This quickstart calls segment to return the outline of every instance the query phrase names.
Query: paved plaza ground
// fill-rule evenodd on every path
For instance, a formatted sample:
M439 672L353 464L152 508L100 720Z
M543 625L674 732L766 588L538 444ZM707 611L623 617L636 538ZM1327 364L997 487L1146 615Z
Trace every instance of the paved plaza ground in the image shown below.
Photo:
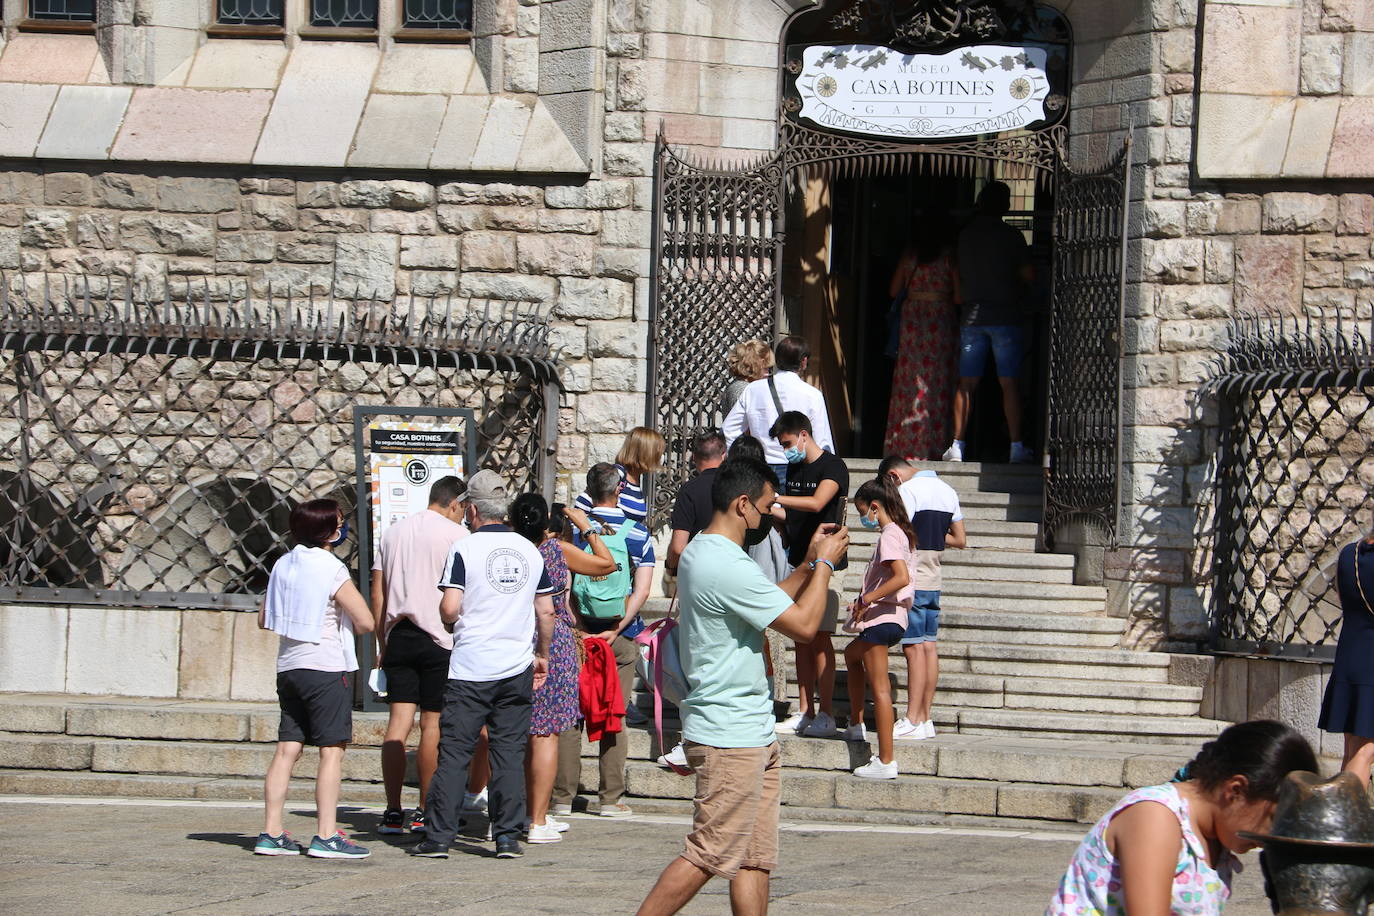
M374 852L363 862L257 857L248 852L260 826L259 806L246 803L165 802L0 797L0 911L11 913L68 912L103 914L210 913L430 914L632 913L662 867L679 851L687 822L675 816L642 816L621 822L577 815L564 843L526 848L526 857L513 861L494 859L490 843L457 843L449 860L415 860L404 855L409 839L375 836L378 809L347 809L340 823ZM1040 914L1080 835L1076 829L1050 832L965 828L820 825L784 821L781 865L773 881L772 913L845 913L974 914L990 916ZM1249 856L1227 916L1261 916L1268 913L1254 855ZM714 880L684 913L728 913L727 885ZM308 840L314 826L307 806L293 805L286 829Z

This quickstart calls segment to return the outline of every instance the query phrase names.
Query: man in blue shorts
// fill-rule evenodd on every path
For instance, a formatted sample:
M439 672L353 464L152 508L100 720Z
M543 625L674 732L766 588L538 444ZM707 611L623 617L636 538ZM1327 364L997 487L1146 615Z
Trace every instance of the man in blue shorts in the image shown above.
M977 213L959 235L957 256L961 315L959 369L960 379L954 400L954 441L942 457L947 461L963 461L964 438L970 416L973 394L984 372L989 354L993 356L1003 398L1003 407L1011 443L1009 460L1013 463L1033 463L1034 455L1022 440L1022 402L1018 386L1026 346L1023 301L1027 289L1034 283L1034 269L1023 234L1001 219L1010 209L1010 188L1004 182L996 181L987 184L977 198Z

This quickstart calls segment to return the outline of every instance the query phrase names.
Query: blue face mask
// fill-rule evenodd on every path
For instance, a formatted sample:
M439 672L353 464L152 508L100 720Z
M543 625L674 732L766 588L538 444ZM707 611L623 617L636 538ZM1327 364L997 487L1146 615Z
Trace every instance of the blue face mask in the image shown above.
M349 523L347 519L345 519L340 527L338 536L329 542L331 546L337 546L345 541L349 532Z
M785 460L790 464L794 464L801 463L805 458L805 451L796 445L784 451Z
M867 514L860 517L860 522L863 527L867 529L876 529L880 527L880 523L878 519L869 517Z

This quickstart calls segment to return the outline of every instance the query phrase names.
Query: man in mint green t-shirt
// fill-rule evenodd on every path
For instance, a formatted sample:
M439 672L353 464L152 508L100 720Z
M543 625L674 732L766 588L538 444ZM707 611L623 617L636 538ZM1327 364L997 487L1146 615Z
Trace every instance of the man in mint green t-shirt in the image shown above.
M830 577L848 545L847 530L834 525L822 526L810 543L805 562L775 586L742 549L768 537L778 482L768 465L749 459L730 459L721 466L712 487L713 521L685 548L678 565L680 660L689 689L680 709L687 760L697 775L693 827L682 854L666 868L639 910L639 914L669 914L678 912L714 875L731 880L732 912L752 914L767 911L770 873L776 864L780 792L780 761L763 653L763 630L770 627L797 641L813 639L824 615Z

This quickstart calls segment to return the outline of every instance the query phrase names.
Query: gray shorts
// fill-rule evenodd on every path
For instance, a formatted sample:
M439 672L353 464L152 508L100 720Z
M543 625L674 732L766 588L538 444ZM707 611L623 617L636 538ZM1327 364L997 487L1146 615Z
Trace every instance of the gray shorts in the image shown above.
M277 673L277 690L281 715L278 738L279 742L295 742L315 746L328 746L350 743L352 735L353 690L347 673L301 669L293 669Z

